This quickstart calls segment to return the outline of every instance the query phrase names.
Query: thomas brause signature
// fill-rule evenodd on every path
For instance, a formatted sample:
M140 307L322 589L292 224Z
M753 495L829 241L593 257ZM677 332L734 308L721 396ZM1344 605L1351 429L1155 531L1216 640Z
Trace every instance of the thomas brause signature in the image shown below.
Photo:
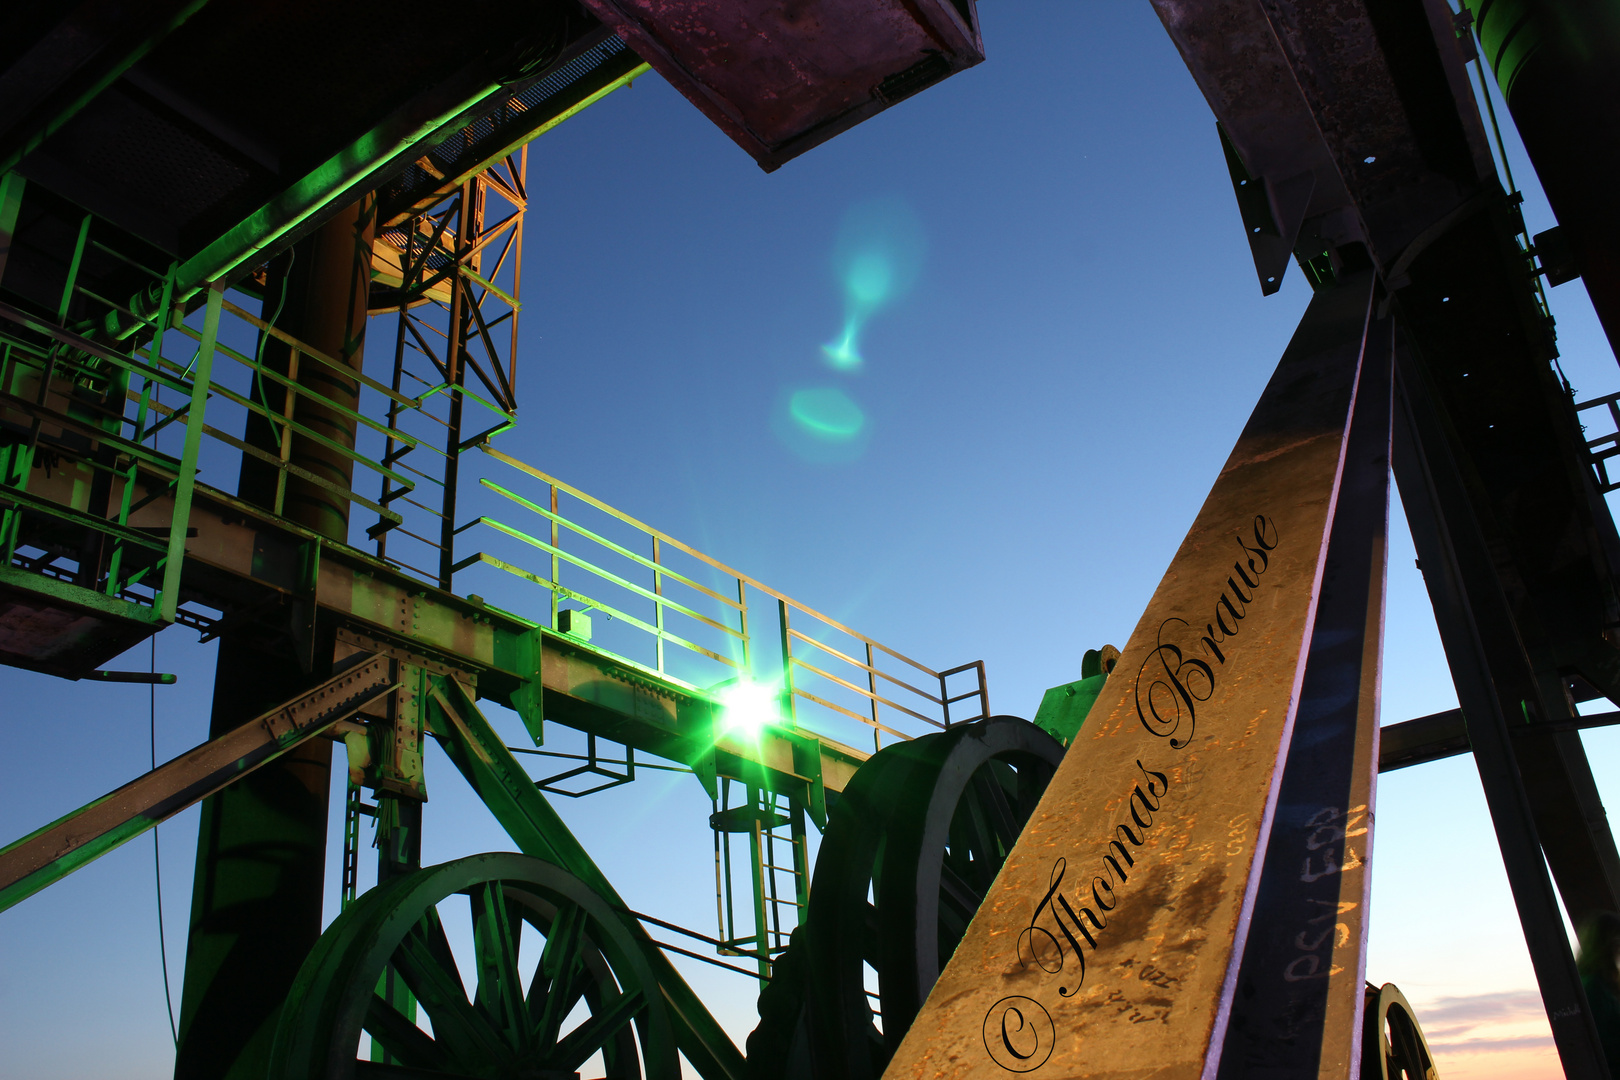
M1019 965L1026 970L1033 966L1056 979L1058 998L1071 998L1086 983L1088 951L1094 953L1110 922L1131 900L1128 884L1139 852L1154 830L1155 818L1172 796L1169 761L1154 769L1138 758L1135 763L1140 775L1131 784L1122 815L1107 838L1100 861L1087 872L1073 873L1065 856L1053 859L1045 889L1032 898L1032 915L1014 942ZM1176 751L1188 746L1196 729L1198 707L1211 699L1225 671L1233 641L1240 637L1250 607L1280 539L1273 520L1256 514L1247 535L1235 537L1240 552L1215 601L1202 633L1184 618L1167 618L1157 630L1154 647L1139 668L1133 693L1137 716L1144 730ZM1056 1028L1047 1007L1032 997L1015 996L999 999L984 1017L984 1045L994 1061L1008 1071L1024 1073L1040 1068L1053 1052Z
M1156 638L1157 647L1148 655L1138 673L1135 689L1135 702L1138 718L1149 733L1168 740L1172 749L1183 749L1195 731L1197 706L1211 697L1218 683L1217 668L1200 656L1188 656L1176 642L1164 640L1171 626L1189 627L1187 620L1172 617L1160 625ZM1259 514L1253 520L1253 547L1240 536L1235 540L1242 551L1213 607L1213 613L1197 643L1205 655L1224 668L1228 657L1221 646L1239 635L1259 581L1269 566L1269 554L1279 542L1274 523Z
M1134 849L1142 846L1153 826L1153 816L1170 787L1167 774L1150 770L1136 761L1144 779L1136 784L1127 800L1130 821L1119 823L1089 884L1089 905L1086 901L1086 885L1081 885L1081 899L1076 907L1061 890L1067 870L1067 859L1060 857L1053 862L1047 891L1035 908L1030 924L1021 932L1017 944L1019 960L1026 967L1033 962L1050 974L1062 973L1069 958L1077 963L1071 970L1075 985L1057 987L1061 997L1070 997L1083 985L1086 974L1086 952L1076 934L1095 952L1098 943L1090 930L1102 931L1108 926L1107 917L1120 903L1118 888L1124 885L1135 862ZM1052 932L1039 924L1048 914L1069 946L1067 950Z

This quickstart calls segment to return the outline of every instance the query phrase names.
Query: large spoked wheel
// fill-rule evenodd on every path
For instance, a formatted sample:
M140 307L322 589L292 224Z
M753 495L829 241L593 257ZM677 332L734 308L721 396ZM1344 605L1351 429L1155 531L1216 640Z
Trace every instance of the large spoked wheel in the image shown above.
M1437 1074L1432 1055L1410 1004L1394 983L1376 987L1369 984L1365 987L1361 1077L1365 1080L1436 1080Z
M1053 737L1023 719L998 717L945 734L932 754L940 763L926 784L919 775L910 781L905 804L920 809L897 816L880 879L883 893L878 909L883 950L881 969L882 1018L890 1057L956 948L1054 774L1065 750Z
M1000 716L887 748L863 765L835 808L818 855L806 920L777 966L777 977L760 999L761 1023L749 1041L750 1075L871 1080L880 1076L961 937L1061 760L1064 748L1047 734L1020 718Z
M646 958L617 916L580 881L551 864L519 854L492 853L472 856L412 873L378 887L356 901L325 932L298 974L278 1024L269 1076L274 1080L347 1080L358 1077L474 1077L495 1080L571 1080L595 1057L609 1080L678 1080L679 1066L669 1020ZM428 1031L377 991L390 966L427 1019ZM463 943L467 978L452 946L453 936ZM370 1035L371 1051L362 1059L361 1033Z

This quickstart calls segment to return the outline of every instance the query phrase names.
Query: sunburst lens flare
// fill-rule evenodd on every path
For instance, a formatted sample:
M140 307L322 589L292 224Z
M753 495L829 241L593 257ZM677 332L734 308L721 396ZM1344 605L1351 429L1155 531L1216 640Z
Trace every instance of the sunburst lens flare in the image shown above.
M757 739L765 728L780 719L779 691L769 685L742 679L721 690L719 697L721 709L719 726L722 734L734 734L751 741Z

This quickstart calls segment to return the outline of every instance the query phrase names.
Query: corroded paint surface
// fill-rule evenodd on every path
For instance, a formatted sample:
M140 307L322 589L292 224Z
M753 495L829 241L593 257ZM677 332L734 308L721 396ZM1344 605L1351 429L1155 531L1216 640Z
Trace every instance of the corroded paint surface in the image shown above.
M929 83L984 59L972 6L943 0L742 0L720 4L709 0L585 0L586 6L768 169Z
M1231 994L1301 680L1366 323L1370 283L1363 277L1315 300L1130 641L1108 686L885 1075L889 1077L1003 1077L1007 1075L1193 1078L1213 1073Z

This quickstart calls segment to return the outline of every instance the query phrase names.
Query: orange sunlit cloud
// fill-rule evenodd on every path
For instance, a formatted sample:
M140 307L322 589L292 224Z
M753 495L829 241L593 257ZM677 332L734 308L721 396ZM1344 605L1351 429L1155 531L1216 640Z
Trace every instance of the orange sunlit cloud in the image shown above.
M1443 1080L1559 1080L1563 1076L1540 996L1535 990L1511 990L1473 995L1438 997L1413 1006L1435 1059L1438 1073Z

